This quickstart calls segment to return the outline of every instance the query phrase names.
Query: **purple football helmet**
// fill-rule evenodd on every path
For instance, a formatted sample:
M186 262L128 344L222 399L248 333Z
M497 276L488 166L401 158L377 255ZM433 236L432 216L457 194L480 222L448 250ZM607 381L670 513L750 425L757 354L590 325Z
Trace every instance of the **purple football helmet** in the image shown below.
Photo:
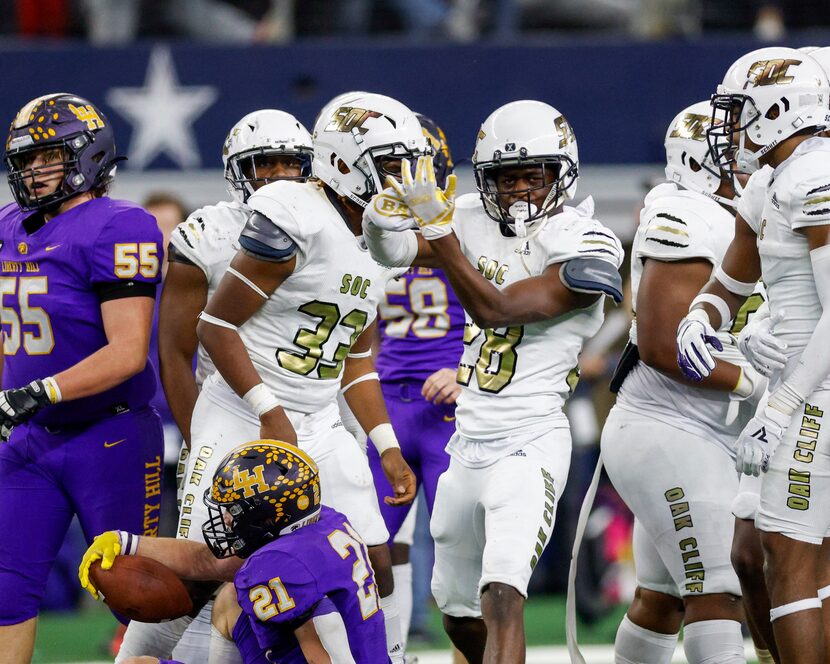
M5 159L10 187L19 207L24 210L41 210L53 208L69 198L109 182L114 174L117 158L113 132L108 120L101 110L83 98L67 93L56 93L39 97L29 102L20 110L12 123L6 145ZM62 159L53 165L63 167L62 181L54 192L40 196L26 187L27 180L32 183L38 169L31 166L32 154L45 148L62 151Z
M446 137L442 129L430 118L420 113L415 113L429 144L433 151L433 163L436 179L436 183L443 189L446 185L446 179L453 171L454 166L451 154Z

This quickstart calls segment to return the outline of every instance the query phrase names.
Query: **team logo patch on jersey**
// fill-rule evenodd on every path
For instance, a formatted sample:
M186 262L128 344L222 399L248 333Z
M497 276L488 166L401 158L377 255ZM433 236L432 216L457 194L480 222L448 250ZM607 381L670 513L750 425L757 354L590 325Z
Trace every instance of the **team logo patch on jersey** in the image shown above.
M28 245L24 242L20 242L17 247L18 253L24 255L28 254Z

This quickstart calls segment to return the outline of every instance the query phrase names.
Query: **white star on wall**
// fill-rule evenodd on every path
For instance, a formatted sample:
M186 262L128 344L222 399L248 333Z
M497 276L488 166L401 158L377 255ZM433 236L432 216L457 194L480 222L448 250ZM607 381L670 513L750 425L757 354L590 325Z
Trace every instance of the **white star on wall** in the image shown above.
M155 158L161 154L166 154L183 169L200 166L201 161L192 126L195 121L217 99L218 91L214 86L180 86L170 51L163 46L152 50L143 87L137 88L122 87L110 89L106 96L106 102L134 126L128 151L128 167L143 169Z

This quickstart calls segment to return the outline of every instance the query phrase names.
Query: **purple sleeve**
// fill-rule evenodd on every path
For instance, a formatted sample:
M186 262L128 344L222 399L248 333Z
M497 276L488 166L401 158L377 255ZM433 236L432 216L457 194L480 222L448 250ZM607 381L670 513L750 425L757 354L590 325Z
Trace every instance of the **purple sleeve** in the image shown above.
M269 625L289 623L310 617L311 612L324 596L318 591L316 578L300 560L293 556L280 551L260 550L249 559L236 575L235 585L239 602L244 612L252 618L252 626L258 637L264 636L260 629Z
M155 284L159 283L164 255L162 235L154 218L141 208L135 207L123 209L113 215L101 231L95 243L93 250L90 281L94 284L128 281L137 281Z

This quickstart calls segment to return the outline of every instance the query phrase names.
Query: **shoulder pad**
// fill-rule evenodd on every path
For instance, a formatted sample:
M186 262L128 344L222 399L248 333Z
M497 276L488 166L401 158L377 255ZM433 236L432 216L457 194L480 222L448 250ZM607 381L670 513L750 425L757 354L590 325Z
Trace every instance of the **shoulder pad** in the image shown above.
M621 243L612 231L590 217L580 216L574 212L575 208L567 208L562 213L551 218L539 237L548 254L547 259L548 264L568 261L572 259L590 256L606 260L616 267L621 265L624 255Z
M304 183L288 181L277 181L264 186L252 194L247 203L249 207L265 216L291 237L300 247L304 246L310 238L320 232L324 227L326 218L335 213L332 209L319 183L315 181Z
M284 262L290 260L298 251L297 245L290 236L268 218L254 209L250 215L247 222L240 235L239 242L243 249L258 259L273 262Z
M583 257L570 260L563 264L560 270L560 278L565 286L572 291L586 293L600 293L609 296L617 303L623 302L623 289L622 278L617 268L611 263L603 259L591 257Z
M646 196L647 204L640 213L640 223L634 247L635 253L638 257L653 258L659 260L671 261L695 258L702 258L714 262L719 254L714 246L723 235L712 232L709 220L735 225L731 216L715 202L704 195L686 191L677 191L673 194L667 191L665 195L657 197Z

